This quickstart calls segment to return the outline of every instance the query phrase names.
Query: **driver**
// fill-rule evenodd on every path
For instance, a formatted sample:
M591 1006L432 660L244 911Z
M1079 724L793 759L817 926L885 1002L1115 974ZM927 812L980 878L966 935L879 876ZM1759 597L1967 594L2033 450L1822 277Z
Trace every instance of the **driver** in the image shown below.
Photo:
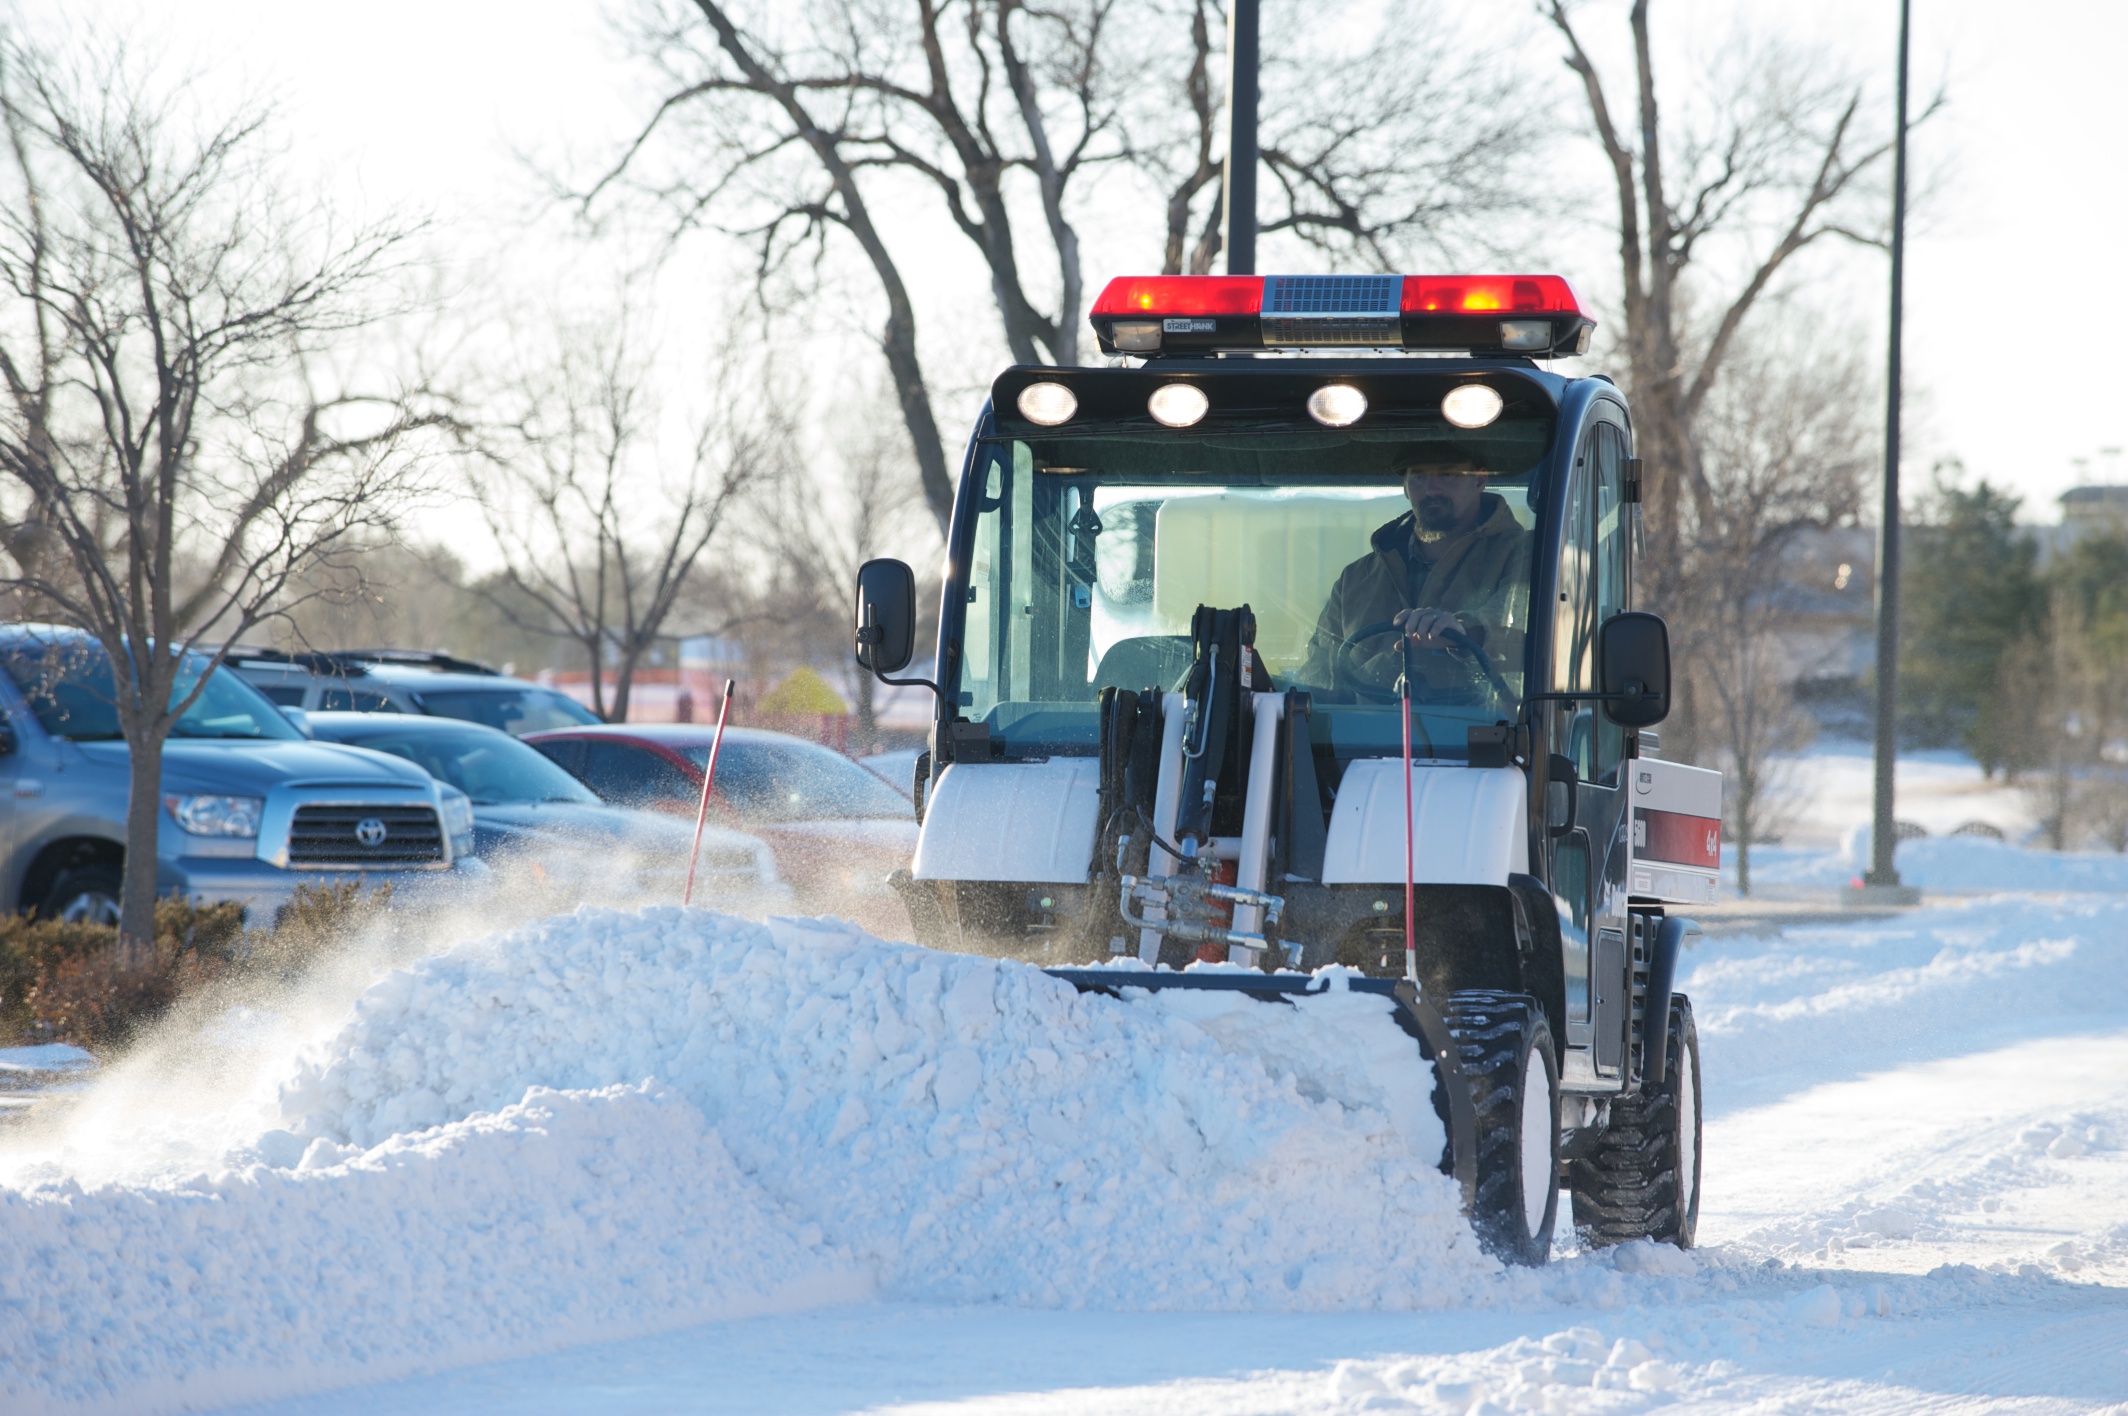
M1530 570L1530 538L1499 495L1484 491L1486 470L1465 451L1433 448L1400 469L1411 511L1373 532L1371 550L1341 572L1310 640L1304 681L1331 687L1354 679L1369 687L1392 688L1403 669L1397 638L1386 632L1352 646L1341 673L1336 665L1342 641L1365 626L1391 620L1416 640L1414 695L1451 700L1471 689L1476 671L1465 655L1455 653L1441 632L1456 628L1485 650L1497 669L1508 673L1519 667Z

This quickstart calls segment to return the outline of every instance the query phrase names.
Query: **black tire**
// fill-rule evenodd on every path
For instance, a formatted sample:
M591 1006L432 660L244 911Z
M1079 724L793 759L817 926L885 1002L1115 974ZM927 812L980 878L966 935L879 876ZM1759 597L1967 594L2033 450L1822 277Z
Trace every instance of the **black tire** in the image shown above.
M1443 1013L1471 1089L1477 1127L1476 1190L1469 1219L1483 1247L1505 1263L1536 1266L1548 1261L1557 1214L1559 1072L1555 1048L1541 1004L1526 995L1488 990L1466 990L1449 993Z
M1700 1068L1695 1027L1689 998L1674 994L1667 1024L1665 1080L1658 1085L1643 1084L1641 1095L1612 1102L1607 1129L1569 1171L1574 1222L1585 1243L1607 1247L1643 1238L1687 1249L1694 1245L1700 1198L1701 1144Z
M45 919L116 926L119 919L119 905L122 895L122 872L116 865L92 864L65 871L55 881L38 910Z

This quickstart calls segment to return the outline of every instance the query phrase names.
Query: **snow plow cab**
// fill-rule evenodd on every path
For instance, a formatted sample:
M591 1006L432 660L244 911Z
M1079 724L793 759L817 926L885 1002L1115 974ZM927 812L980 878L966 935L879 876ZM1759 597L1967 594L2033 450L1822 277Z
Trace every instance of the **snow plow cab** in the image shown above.
M1111 368L1015 367L998 376L969 446L951 525L936 658L937 720L914 787L921 841L900 888L923 943L1037 961L1084 991L1225 987L1277 1004L1333 985L1380 993L1435 1071L1447 1153L1477 1233L1503 1259L1534 1264L1548 1256L1561 1186L1590 1240L1692 1242L1698 1202L1698 1066L1689 1003L1670 986L1688 924L1668 908L1713 899L1719 859L1720 776L1658 759L1653 729L1668 713L1670 661L1663 621L1632 606L1639 480L1628 407L1610 379L1561 377L1535 361L1583 351L1594 323L1558 276L1138 277L1111 282L1091 316ZM900 562L872 561L859 572L855 625L859 663L885 678L905 671L914 654L914 575Z

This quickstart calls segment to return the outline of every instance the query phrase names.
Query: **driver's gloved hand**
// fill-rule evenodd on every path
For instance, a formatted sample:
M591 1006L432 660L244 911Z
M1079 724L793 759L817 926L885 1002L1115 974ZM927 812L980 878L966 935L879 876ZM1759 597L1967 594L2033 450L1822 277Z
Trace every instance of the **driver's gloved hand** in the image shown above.
M1398 612L1393 621L1408 634L1414 636L1418 647L1424 649L1446 649L1452 646L1443 636L1443 631L1454 630L1482 645L1485 632L1482 625L1456 612L1435 608L1422 607Z

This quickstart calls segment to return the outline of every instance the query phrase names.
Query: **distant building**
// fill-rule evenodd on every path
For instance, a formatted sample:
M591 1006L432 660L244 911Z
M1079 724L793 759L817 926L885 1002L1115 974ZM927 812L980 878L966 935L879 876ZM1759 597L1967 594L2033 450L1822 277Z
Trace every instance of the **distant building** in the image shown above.
M1866 526L1800 531L1787 544L1782 559L1783 582L1771 592L1774 605L1781 611L1781 627L1776 632L1785 664L1785 677L1799 684L1827 681L1858 681L1874 662L1873 604L1875 564L1875 530Z
M2104 526L2115 531L2128 525L2128 485L2099 485L2072 488L2060 496L2064 523L2079 526Z
M2059 497L2063 517L2058 524L2031 528L2043 565L2089 534L2128 534L2128 484L2075 486Z

